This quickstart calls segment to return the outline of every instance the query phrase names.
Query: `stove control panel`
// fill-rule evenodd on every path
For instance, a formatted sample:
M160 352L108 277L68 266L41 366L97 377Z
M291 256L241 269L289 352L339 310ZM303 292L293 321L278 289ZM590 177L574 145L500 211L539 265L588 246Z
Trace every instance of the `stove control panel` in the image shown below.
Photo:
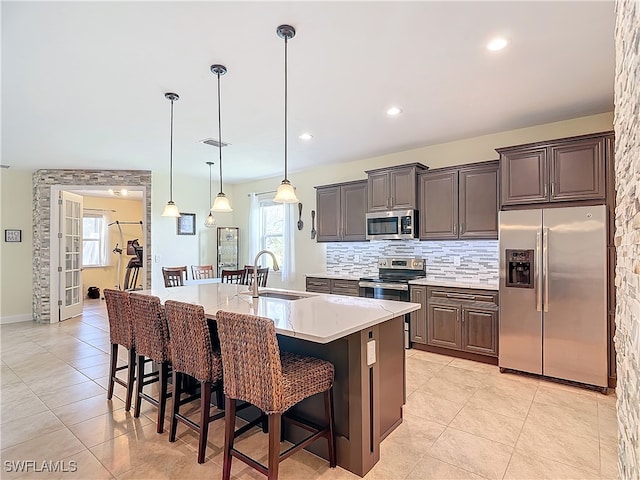
M417 258L380 258L378 261L378 268L387 269L419 270L425 270L425 260Z

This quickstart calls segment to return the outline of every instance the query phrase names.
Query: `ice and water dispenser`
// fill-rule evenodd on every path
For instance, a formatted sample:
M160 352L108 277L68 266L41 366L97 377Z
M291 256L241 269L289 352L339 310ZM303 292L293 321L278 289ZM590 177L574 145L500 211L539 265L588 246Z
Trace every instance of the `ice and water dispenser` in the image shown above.
M506 249L506 287L527 288L534 288L534 250L522 250Z

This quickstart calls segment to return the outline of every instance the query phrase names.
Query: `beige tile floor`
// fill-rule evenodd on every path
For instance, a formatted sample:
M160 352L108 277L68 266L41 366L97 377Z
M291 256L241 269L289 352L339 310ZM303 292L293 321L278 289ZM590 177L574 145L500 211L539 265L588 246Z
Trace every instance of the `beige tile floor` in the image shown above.
M617 479L615 397L513 374L500 374L497 367L409 349L407 353L407 400L403 423L382 443L380 460L366 479ZM0 453L3 478L126 479L189 478L219 478L221 474L222 421L211 424L206 462L201 466L196 463L197 437L180 426L177 443L169 444L167 432L158 436L155 431L155 408L143 401L143 414L138 420L124 410L122 387L116 386L116 399L105 400L109 358L109 337L104 302L87 303L83 316L54 325L40 325L29 322L1 326ZM326 462L304 451L282 463L280 478L312 480L360 478L343 469L329 469ZM8 471L18 460L33 460L42 471L44 461L62 461L57 467L71 469L72 461L78 466L76 472L17 473ZM256 430L238 442L238 447L265 460L266 436ZM265 477L234 461L233 478L261 479Z

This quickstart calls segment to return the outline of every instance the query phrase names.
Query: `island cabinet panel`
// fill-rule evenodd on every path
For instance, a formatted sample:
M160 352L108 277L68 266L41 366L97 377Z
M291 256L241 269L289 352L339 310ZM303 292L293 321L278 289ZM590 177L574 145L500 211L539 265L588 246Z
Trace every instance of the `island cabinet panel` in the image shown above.
M426 342L427 346L473 354L476 359L484 357L497 357L498 353L499 311L497 290L491 290L428 286L426 290L426 301L420 301L426 312L426 329L427 335ZM412 312L412 319L418 319L417 312ZM422 297L418 294L413 301L417 301Z
M420 163L414 163L389 168L372 170L366 172L368 176L368 194L367 196L369 212L392 210L416 209L418 202L417 173L428 168Z
M447 168L425 172L419 175L420 200L419 205L420 214L419 235L421 240L480 239L498 239L498 212L499 166L498 161L489 161L453 168Z
M412 286L410 288L410 301L414 303L418 303L423 306L421 309L410 313L410 340L415 343L426 344L427 342L427 325L426 296L427 290L426 286Z
M501 184L501 206L538 204L588 200L604 201L606 197L606 166L611 132L593 134L497 149L500 154Z
M367 209L367 181L361 181L330 185L316 187L317 229L317 242L365 241L365 217Z
M278 336L279 347L285 351L322 358L333 363L335 367L334 396L336 445L338 465L360 476L364 476L380 459L380 442L402 423L402 408L406 400L405 352L404 347L404 316L400 316L326 344L315 343L287 336ZM292 413L308 418L322 424L324 418L323 395L316 395L302 401L291 409ZM308 437L308 432L285 422L284 436L288 441L296 442ZM312 443L306 448L317 455L328 459L327 441L320 440Z

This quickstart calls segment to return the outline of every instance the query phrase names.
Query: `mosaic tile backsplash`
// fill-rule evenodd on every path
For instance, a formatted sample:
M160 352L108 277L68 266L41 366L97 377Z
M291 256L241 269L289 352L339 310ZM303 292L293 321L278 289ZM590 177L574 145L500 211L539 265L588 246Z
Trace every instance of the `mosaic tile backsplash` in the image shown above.
M472 283L498 283L499 277L498 240L450 241L430 241L408 240L406 241L385 241L334 243L327 243L327 264L326 269L328 274L355 276L377 275L377 258L382 257L407 258L425 258L427 276L436 280L454 280ZM456 257L460 258L460 266L454 264Z

